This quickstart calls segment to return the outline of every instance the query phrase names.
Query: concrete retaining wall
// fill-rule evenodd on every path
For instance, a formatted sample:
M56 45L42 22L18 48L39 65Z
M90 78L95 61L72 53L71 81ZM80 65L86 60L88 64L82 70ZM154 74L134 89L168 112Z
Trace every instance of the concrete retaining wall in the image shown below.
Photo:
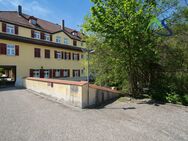
M51 96L64 101L67 103L77 107L84 108L90 106L92 106L99 105L108 100L119 96L119 92L105 87L102 87L94 85L89 84L89 97L88 94L88 90L87 92L88 86L86 81L78 81L80 82L74 81L58 80L52 79L36 78L28 77L30 78L26 78L24 82L24 86L28 89Z

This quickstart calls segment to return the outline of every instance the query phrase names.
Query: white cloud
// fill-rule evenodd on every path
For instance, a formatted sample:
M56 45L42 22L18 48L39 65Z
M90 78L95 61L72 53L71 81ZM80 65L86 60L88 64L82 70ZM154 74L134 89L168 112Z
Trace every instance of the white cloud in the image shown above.
M27 12L25 13L31 15L35 16L38 16L47 17L49 13L50 15L51 11L46 8L47 7L42 6L42 4L35 0L27 1L29 0L0 0L0 3L7 7L7 8L10 7L14 7L12 8L16 9L18 5L21 5L24 12Z

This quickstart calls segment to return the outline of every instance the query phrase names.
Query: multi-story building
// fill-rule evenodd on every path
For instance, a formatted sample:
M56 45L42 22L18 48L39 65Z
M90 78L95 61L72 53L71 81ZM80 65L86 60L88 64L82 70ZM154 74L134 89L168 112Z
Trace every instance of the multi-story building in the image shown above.
M22 11L22 7L18 5L18 11L0 11L0 78L6 78L6 80L14 82L16 86L22 85L23 78L30 76L32 77L49 78L81 77L84 76L84 70L83 66L81 62L84 57L82 50L85 46L85 43L82 39L82 34L75 30L68 28L64 26L64 20L62 20L62 25L55 24L23 13Z

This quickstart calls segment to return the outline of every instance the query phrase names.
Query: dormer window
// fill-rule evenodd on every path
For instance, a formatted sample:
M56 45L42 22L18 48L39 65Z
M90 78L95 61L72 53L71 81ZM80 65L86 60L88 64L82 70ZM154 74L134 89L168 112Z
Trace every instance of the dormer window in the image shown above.
M32 16L29 18L29 22L34 25L38 24L37 23L37 18L36 18Z
M73 36L77 36L78 35L77 31L73 31L72 34Z
M46 33L44 35L46 41L50 41L50 35Z
M31 19L31 23L34 25L36 25L37 21L33 19Z
M6 29L6 33L13 34L15 34L15 26L10 24L7 24Z
M34 31L34 38L36 39L40 39L40 32L36 31Z
M56 36L56 43L61 43L61 37L60 36Z

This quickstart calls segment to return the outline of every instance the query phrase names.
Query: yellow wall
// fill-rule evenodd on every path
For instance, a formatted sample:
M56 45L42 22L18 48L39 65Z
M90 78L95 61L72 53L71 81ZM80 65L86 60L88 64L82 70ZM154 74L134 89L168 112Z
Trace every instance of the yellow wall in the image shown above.
M73 39L72 39L63 32L58 32L60 33L52 34L52 41L55 42L56 42L56 36L60 36L61 38L61 44L64 44L64 38L68 38L69 42L68 46L69 45L73 45ZM19 34L17 35L29 38L31 38L31 29L19 26L18 30ZM81 42L79 41L77 41L77 46L80 47L85 47L85 42L83 46L81 46ZM0 32L2 32L2 22L0 22ZM36 29L35 31L37 31Z
M56 37L59 36L61 37L61 43L64 44L64 38L68 38L69 41L68 42L69 44L67 45L73 45L73 40L68 36L64 33L62 32L58 32L60 33L53 34L52 41L55 42L56 42Z
M70 69L70 75L72 78L72 70L75 69L83 69L82 62L81 60L62 60L64 59L59 60L54 58L54 52L55 50L60 51L70 52L72 53L77 51L58 49L60 48L42 46L38 45L30 44L19 42L4 40L0 40L0 43L4 43L9 44L19 45L19 56L14 56L0 55L0 65L16 65L17 69L17 77L21 77L20 78L24 77L29 76L29 69L40 69L41 67L41 66L45 69ZM40 48L41 50L41 58L35 58L34 55L34 48ZM50 51L50 59L44 58L44 49L49 49ZM81 53L81 52L77 52L78 53L82 54ZM72 54L71 57L72 59Z

